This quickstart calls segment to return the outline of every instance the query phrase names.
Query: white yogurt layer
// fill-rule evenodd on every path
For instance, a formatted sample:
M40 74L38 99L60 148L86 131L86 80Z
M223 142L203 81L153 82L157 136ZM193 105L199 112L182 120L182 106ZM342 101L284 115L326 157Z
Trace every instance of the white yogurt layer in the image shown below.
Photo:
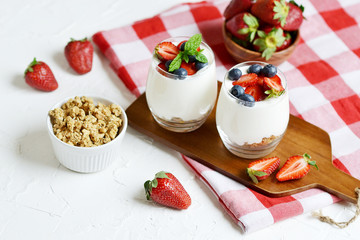
M228 140L238 145L260 143L263 138L268 138L272 136L279 136L283 134L287 127L289 119L289 100L286 82L283 75L278 70L278 76L281 78L285 91L280 97L272 98L257 102L255 102L255 106L251 107L247 107L240 103L238 99L231 95L229 91L233 85L231 80L226 76L220 93L216 111L216 122L218 130L227 136ZM239 68L242 71L243 75L247 73L248 66L244 66Z
M146 89L146 96L147 102L152 113L165 120L169 121L175 118L179 118L184 121L197 120L202 118L211 111L215 103L217 92L217 83L214 56L211 51L201 46L201 48L205 50L202 52L207 58L209 62L208 66L198 71L196 74L189 76L182 80L169 77L162 74L155 69L159 62L157 58L153 57L152 63L150 67L148 77Z

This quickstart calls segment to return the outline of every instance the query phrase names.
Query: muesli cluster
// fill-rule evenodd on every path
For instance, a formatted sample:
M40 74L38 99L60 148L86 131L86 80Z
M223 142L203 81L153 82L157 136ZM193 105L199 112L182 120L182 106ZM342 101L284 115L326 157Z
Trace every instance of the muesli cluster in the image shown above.
M76 96L74 99L70 99L64 104L60 108L56 108L50 111L49 114L55 136L62 141L71 145L81 147L92 147L105 144L113 140L117 136L122 125L122 121L121 116L122 112L120 107L114 103L107 106L99 102L96 107L92 99L84 96L80 97Z

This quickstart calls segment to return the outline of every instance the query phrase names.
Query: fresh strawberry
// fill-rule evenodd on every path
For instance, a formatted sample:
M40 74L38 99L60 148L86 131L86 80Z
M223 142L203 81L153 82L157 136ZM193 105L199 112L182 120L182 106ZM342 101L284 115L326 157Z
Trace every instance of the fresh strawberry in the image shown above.
M152 181L149 180L144 183L144 186L147 199L148 200L152 199L155 202L167 206L178 209L187 209L191 204L191 199L189 195L181 184L178 180L173 174L162 171L157 173Z
M291 45L292 41L292 39L290 33L287 32L287 33L284 32L285 39L282 45L276 48L276 52L283 50L287 48Z
M185 45L182 47L182 45L188 41L185 40L181 42L177 45L177 47L180 51L184 51ZM201 50L199 46L196 50L199 51Z
M264 79L265 77L261 75L258 75L258 77L257 84L261 86L265 85L264 84Z
M187 63L183 61L181 64L180 68L184 68L187 71L188 75L192 75L196 73L197 71L196 66L195 68L195 63Z
M316 165L316 161L311 161L311 156L306 153L302 155L303 156L297 155L293 156L287 159L287 160L283 166L279 171L276 176L277 180L282 182L283 181L298 179L299 179L305 176L310 170L310 165L315 166L318 170L318 166Z
M286 38L286 35L281 28L275 28L277 27L271 28L267 27L262 30L257 31L257 36L253 42L253 46L256 51L262 52L262 57L264 57L267 61L277 49L277 48L282 46L283 45Z
M284 89L283 85L282 87L281 79L277 76L279 75L275 75L275 76L270 78L266 77L264 77L264 80L263 84L265 92L268 96L267 97L269 98L279 96L283 93Z
M265 99L266 97L263 87L260 85L257 84L253 85L246 87L245 92L247 94L249 94L253 96L256 102L257 101L261 101Z
M250 10L251 6L251 0L232 0L226 8L223 15L224 15L225 19L227 20L238 14L242 12L247 12Z
M289 5L289 11L288 16L287 16L285 25L283 27L284 30L289 31L294 31L299 29L301 25L304 18L303 15L304 8L301 4L300 6L293 1L290 1L288 5Z
M248 166L247 171L248 175L249 175L253 182L257 184L258 182L259 181L264 179L271 175L279 166L280 164L280 159L277 157L272 157L270 158L262 159L251 162Z
M169 42L160 42L155 48L155 53L159 59L165 61L169 60L173 60L178 54L179 53L179 49L173 43Z
M285 25L287 16L288 16L289 12L289 8L288 3L284 0L258 0L252 5L251 9L251 13L263 21L274 26L278 26L279 24L282 28Z
M93 47L90 41L86 38L85 38L81 40L77 40L71 39L71 40L66 46L64 50L65 56L69 64L73 70L74 70L79 74L84 74L90 72L92 68L93 54Z
M243 87L251 86L256 84L258 80L258 75L254 73L249 73L241 76L238 80L233 82L233 85L239 85Z
M25 75L24 75L26 83L32 87L33 87L40 90L49 92L54 90L58 88L58 84L51 70L47 64L41 61L37 61L35 57L25 71Z
M230 19L226 22L226 29L234 36L240 40L244 41L248 41L252 42L256 36L256 32L259 26L259 24L256 18L251 13L245 12L244 13L240 13L236 15Z

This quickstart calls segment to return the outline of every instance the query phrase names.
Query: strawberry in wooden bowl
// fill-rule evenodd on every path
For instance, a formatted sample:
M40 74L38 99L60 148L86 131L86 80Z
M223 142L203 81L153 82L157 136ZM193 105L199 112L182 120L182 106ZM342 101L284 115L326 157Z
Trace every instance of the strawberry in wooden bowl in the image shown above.
M224 42L227 50L236 62L252 61L264 61L276 65L280 64L290 57L299 41L299 29L304 19L303 15L304 7L297 4L293 1L279 0L257 0L253 2L249 0L232 0L224 12L225 22L223 26L223 30Z

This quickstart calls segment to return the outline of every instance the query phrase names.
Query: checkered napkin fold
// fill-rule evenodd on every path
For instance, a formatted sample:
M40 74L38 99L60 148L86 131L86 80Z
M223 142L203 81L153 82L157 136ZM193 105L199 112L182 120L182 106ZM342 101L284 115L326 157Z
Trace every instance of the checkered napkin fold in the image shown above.
M360 37L359 20L360 1L348 1L342 5L334 0L331 5L321 1L304 1L306 20L301 27L301 41L291 58L280 66L288 80L291 113L308 121L326 130L330 134L333 150L333 162L335 166L355 177L360 178L360 105L360 59ZM93 37L93 41L110 62L111 67L131 92L137 96L144 92L148 70L154 46L164 39L176 36L190 36L196 33L201 33L205 42L212 48L215 53L218 79L222 80L227 69L235 64L225 49L221 29L223 22L222 14L229 0L215 0L196 3L186 3L178 5L153 17L111 30L96 33ZM289 196L278 198L270 198L256 192L183 155L184 161L189 165L203 182L210 188L225 210L238 225L246 232L258 230L281 220L320 208L338 201L340 199L318 189L313 189Z

